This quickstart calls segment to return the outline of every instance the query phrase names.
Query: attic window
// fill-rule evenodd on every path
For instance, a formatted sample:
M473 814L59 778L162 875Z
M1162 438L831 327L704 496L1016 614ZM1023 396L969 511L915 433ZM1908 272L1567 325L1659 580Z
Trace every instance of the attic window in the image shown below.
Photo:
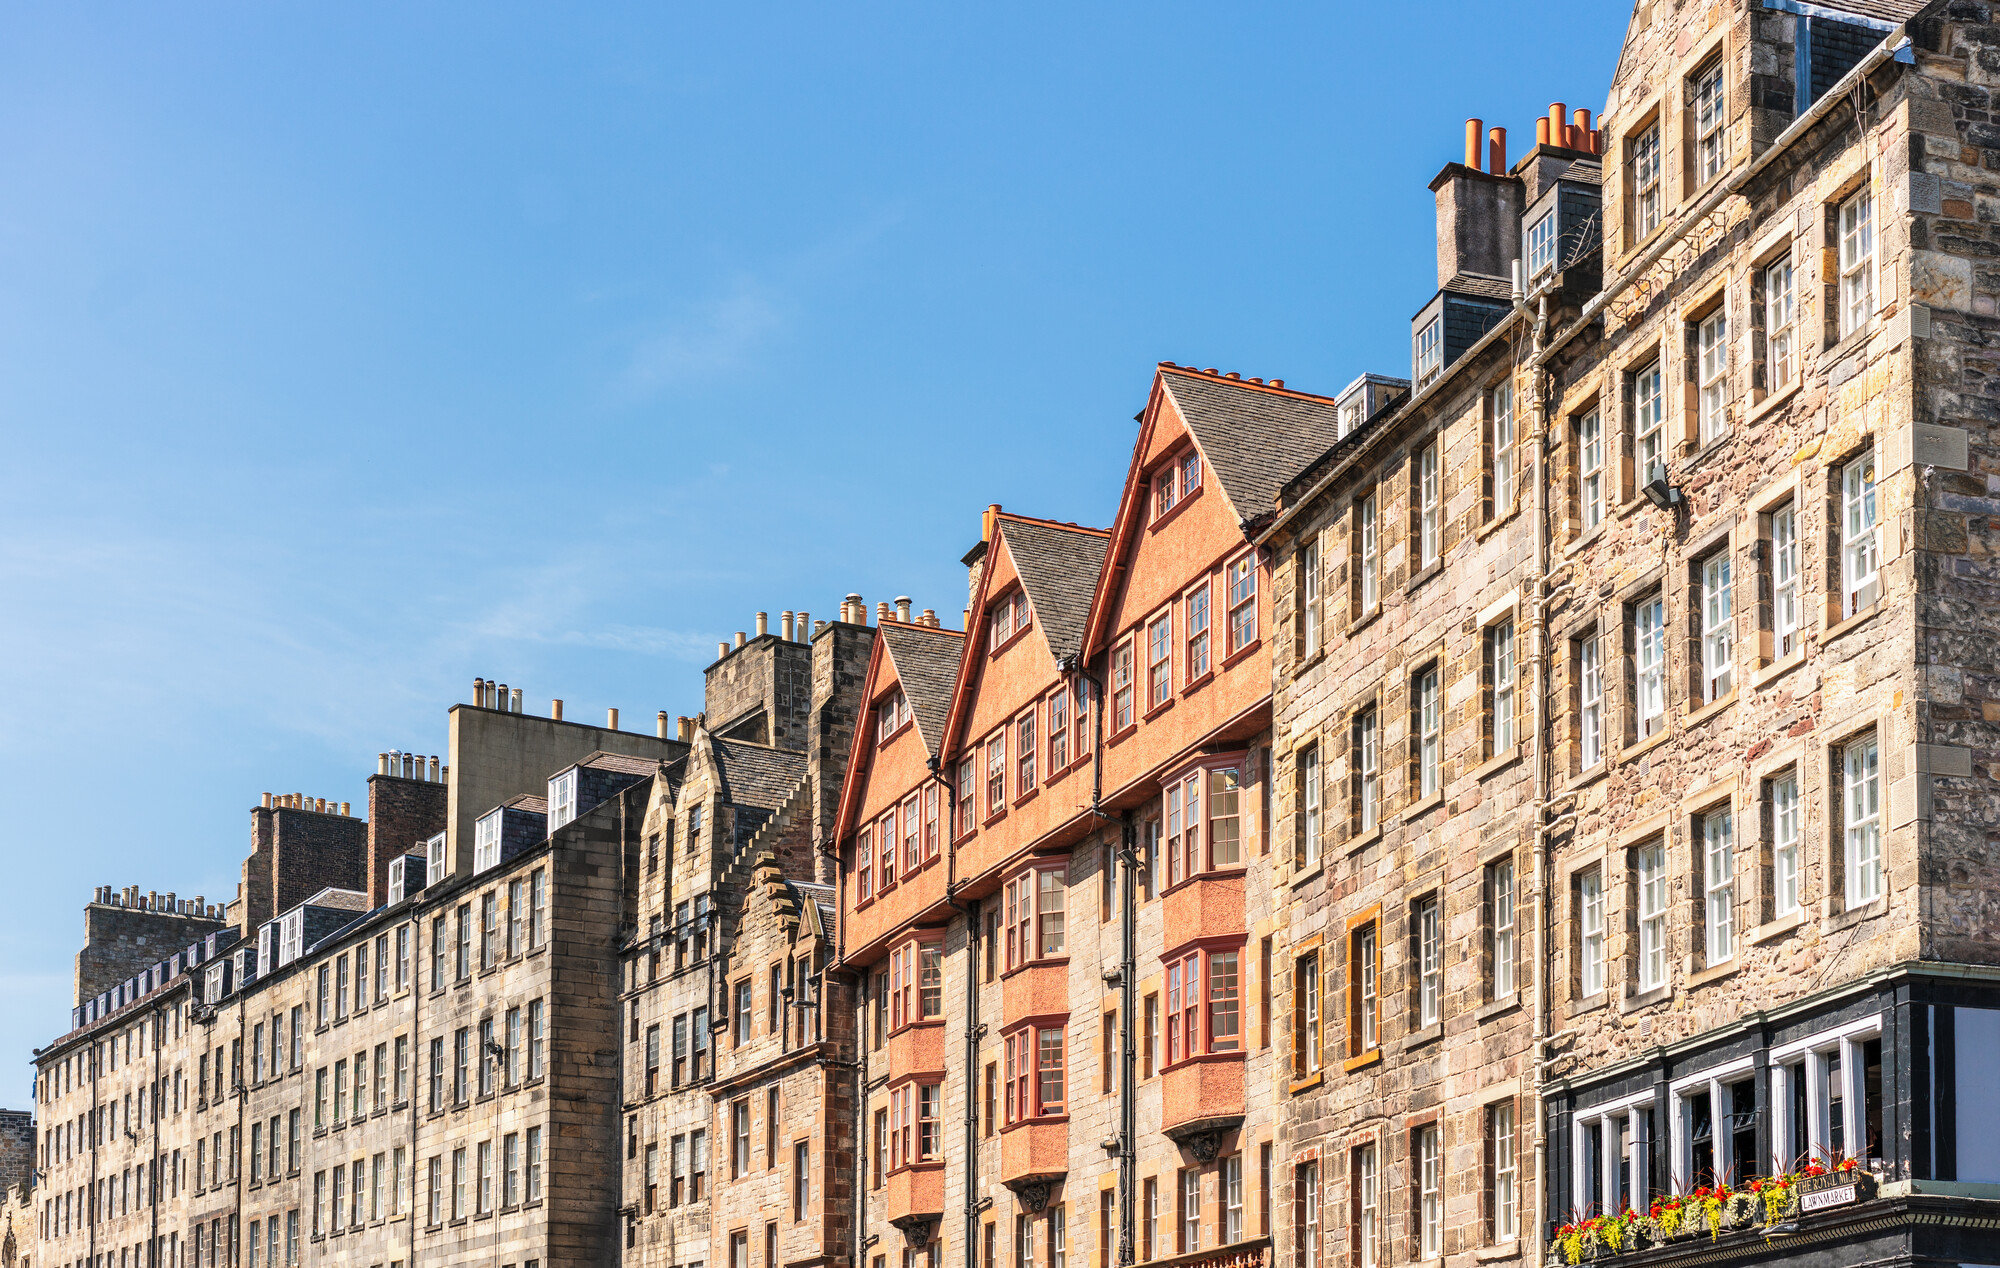
M897 688L879 704L877 714L878 742L885 742L911 721L911 715L906 695Z
M502 809L494 809L478 819L475 825L475 846L474 869L478 873L497 865L500 859Z
M552 832L570 822L576 817L576 802L577 770L571 769L551 779L548 787L549 827Z
M1439 315L1418 332L1416 351L1416 378L1419 390L1438 377L1442 367L1442 315Z
M1529 277L1538 277L1543 273L1553 270L1555 266L1555 235L1556 219L1555 214L1552 210L1534 223L1528 232Z
M1017 590L996 602L992 611L991 646L997 648L1018 633L1027 629L1030 621L1030 613L1028 597L1023 590Z
M1202 467L1199 452L1191 448L1166 464L1154 478L1155 519L1160 518L1199 489L1201 483Z

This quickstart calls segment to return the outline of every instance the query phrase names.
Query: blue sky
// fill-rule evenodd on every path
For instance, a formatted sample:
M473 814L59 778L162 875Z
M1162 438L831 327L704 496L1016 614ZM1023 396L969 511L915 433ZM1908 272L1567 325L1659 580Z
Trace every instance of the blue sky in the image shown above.
M0 55L0 794L10 809L0 839L16 906L0 928L0 1059L19 1060L64 1027L82 905L97 884L230 896L248 840L248 809L266 789L362 802L377 751L443 752L445 712L483 674L523 688L532 711L561 695L573 717L693 712L712 649L761 609L834 613L841 595L910 596L955 620L983 505L1102 525L1111 516L1153 363L1167 358L1334 391L1365 369L1407 374L1407 320L1435 288L1431 177L1459 152L1467 114L1507 126L1518 157L1550 100L1599 107L1629 9L1552 0L1536 5L1260 5L107 5L15 7ZM26 1101L29 1075L0 1073L0 1105Z

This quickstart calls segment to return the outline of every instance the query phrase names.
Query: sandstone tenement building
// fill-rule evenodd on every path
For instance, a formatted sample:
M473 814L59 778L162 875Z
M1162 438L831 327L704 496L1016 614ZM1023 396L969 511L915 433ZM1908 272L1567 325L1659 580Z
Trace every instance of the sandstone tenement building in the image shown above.
M1478 119L1434 181L1437 289L1414 306L1407 372L1361 374L1333 393L1162 362L1154 371L1111 523L1095 528L987 507L971 550L962 626L850 594L834 622L792 613L718 648L700 713L645 734L523 714L519 692L483 680L449 716L449 759L383 755L366 806L267 796L230 901L103 889L89 906L70 1026L38 1054L32 1174L4 1206L0 1268L252 1268L476 1262L498 1268L1041 1268L1740 1263L2000 1263L2000 845L2000 594L1995 587L2000 264L2000 23L1976 0L1647 0L1636 8L1600 114L1554 106L1518 159Z

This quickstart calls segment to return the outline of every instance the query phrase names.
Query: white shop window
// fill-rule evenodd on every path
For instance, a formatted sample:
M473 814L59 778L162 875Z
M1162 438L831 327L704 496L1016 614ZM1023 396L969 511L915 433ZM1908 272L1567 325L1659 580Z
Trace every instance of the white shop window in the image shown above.
M1652 1135L1653 1095L1649 1090L1606 1104L1577 1110L1572 1117L1572 1205L1578 1214L1616 1212L1628 1204L1644 1208L1650 1182L1648 1162Z
M1787 1171L1814 1160L1826 1165L1850 1155L1865 1160L1879 1155L1882 1105L1881 1020L1878 1014L1770 1050L1771 1085L1770 1094L1773 1165Z
M1754 1088L1754 1058L1745 1057L1679 1080L1670 1085L1671 1183L1676 1192L1687 1192L1699 1185L1714 1185L1718 1178L1741 1179L1764 1172L1757 1158L1738 1158L1738 1147L1754 1152L1754 1097L1747 1094ZM1748 1137L1735 1129L1740 1125L1750 1129Z

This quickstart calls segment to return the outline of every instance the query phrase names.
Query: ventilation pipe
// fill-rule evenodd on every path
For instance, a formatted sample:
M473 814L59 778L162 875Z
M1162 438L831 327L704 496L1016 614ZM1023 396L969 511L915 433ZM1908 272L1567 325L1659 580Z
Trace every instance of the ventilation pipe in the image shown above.
M563 718L563 711L564 703L562 699L557 698L551 700L551 716L553 720L561 721Z
M615 731L619 730L619 710L614 707L607 709L607 722L606 726L608 730Z
M908 596L898 596L895 601L897 621L906 624L911 622L912 608L912 599Z
M1491 175L1507 175L1507 162L1506 130L1502 127L1492 127L1488 134L1488 170Z
M766 612L759 611L755 615L755 637L764 638L768 633L768 616Z
M656 724L656 738L664 739L668 738L668 714L663 710L658 710Z
M788 642L794 641L794 613L788 609L780 613L780 635L781 641Z

